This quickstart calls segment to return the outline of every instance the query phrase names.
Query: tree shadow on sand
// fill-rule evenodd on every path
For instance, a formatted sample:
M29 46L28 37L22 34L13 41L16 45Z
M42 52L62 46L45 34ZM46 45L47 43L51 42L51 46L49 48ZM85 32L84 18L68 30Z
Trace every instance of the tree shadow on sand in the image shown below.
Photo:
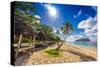
M15 65L25 65L25 60L26 60L35 52L46 49L48 46L49 45L43 46L43 44L36 44L36 46L28 47L22 47L20 48L24 50L22 50L22 51L18 53L18 56L15 61ZM28 49L24 49L22 48L26 48Z
M80 61L96 61L96 58L89 56L78 51L70 50L61 50L64 52L68 52L75 55L80 56Z

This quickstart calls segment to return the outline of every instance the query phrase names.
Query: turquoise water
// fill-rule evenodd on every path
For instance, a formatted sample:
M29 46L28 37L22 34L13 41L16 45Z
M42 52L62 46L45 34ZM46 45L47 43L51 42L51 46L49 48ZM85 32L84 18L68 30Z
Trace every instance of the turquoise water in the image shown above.
M97 42L84 41L78 41L71 43L76 45L85 47L90 48L97 48Z

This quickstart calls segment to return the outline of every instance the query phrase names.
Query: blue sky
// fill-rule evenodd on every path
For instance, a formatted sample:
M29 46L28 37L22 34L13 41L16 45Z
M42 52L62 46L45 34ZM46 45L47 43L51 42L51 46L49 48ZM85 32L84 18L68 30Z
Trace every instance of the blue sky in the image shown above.
M97 10L96 12L97 8L96 6L87 6L73 5L59 4L55 4L39 3L33 3L34 7L35 5L36 10L35 15L37 15L41 17L41 18L40 20L42 24L45 24L52 27L53 28L59 29L66 21L70 21L74 28L73 35L71 35L75 37L73 38L77 37L75 38L80 38L81 36L84 37L82 36L90 37L94 37L94 34L98 33L97 32L97 27L96 29L97 21ZM69 36L69 40L71 37L72 36ZM91 35L86 35L86 34L90 34ZM96 34L95 37L96 39Z

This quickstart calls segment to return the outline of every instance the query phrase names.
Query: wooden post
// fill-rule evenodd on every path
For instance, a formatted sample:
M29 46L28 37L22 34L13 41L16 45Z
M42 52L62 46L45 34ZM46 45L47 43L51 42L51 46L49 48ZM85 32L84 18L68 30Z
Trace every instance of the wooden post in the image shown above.
M17 48L15 58L17 58L18 54L18 50L20 49L22 37L24 35L20 34L19 39L17 46Z

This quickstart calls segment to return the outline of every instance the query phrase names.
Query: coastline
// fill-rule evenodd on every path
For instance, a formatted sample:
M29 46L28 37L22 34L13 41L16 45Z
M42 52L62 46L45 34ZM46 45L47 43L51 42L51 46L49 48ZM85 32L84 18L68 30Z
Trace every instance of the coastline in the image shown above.
M97 48L93 47L88 47L80 45L67 42L64 43L67 44L68 44L74 47L80 48L84 48L88 50L97 51Z
M72 44L68 43L65 43L67 46L72 45L70 47L72 48L68 50L72 50L75 51L73 50L79 51L79 52L84 54L88 56L90 56L96 59L97 57L97 49L95 48L89 48L82 46ZM69 45L67 45L67 44L68 44Z
M71 62L76 62L91 61L96 61L97 59L97 54L96 50L92 49L88 49L80 46L71 45L70 43L64 43L61 48L60 50L64 53L63 54L61 57L51 58L47 56L44 52L44 50L39 51L34 53L33 51L33 54L27 59L25 64L49 64L54 63L52 64L56 63L60 63ZM52 49L57 47L57 45L55 44L52 46L45 49L51 48L52 48Z

